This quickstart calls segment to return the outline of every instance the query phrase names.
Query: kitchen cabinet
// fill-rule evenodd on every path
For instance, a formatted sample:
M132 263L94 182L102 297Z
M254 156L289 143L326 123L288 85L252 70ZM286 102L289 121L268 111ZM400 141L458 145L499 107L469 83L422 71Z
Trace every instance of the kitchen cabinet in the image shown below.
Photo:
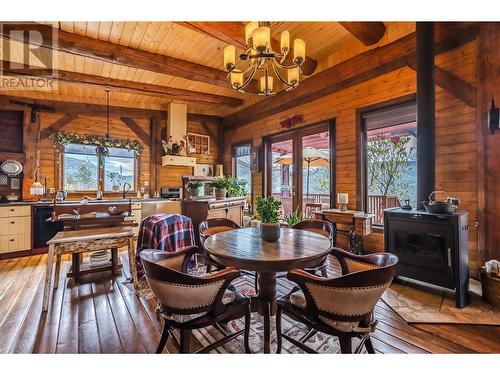
M228 198L221 200L210 199L188 200L184 200L182 203L183 215L190 217L192 221L197 245L200 247L198 229L199 225L204 219L219 218L226 218L231 220L241 226L243 225L243 215L245 198L241 197L235 198Z
M31 248L31 206L9 205L10 206L0 207L0 254L30 250Z

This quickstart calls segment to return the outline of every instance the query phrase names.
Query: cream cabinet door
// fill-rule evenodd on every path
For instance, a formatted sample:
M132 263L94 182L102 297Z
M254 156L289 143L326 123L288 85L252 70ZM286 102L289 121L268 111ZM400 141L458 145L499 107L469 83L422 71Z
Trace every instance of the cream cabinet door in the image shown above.
M0 235L4 235L9 234L7 235L18 234L25 234L29 235L31 232L31 218L27 216L23 216L21 217L16 217L0 218Z
M18 251L29 250L31 247L30 242L31 238L29 234L15 234L13 235L4 235L0 236L0 253L5 253Z
M0 218L10 217L25 216L30 216L31 214L31 206L8 206L4 207L0 207Z

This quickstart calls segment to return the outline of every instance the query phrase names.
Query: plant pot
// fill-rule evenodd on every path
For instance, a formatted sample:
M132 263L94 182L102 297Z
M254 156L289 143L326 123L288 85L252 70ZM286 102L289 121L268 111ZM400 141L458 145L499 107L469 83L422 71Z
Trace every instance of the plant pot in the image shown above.
M112 191L115 192L119 192L120 190L120 186L118 185L113 185L112 187Z
M261 222L260 225L260 236L262 240L269 242L276 242L280 237L280 223L265 223Z
M227 189L216 189L215 192L215 196L217 200L221 200L226 198L227 193Z

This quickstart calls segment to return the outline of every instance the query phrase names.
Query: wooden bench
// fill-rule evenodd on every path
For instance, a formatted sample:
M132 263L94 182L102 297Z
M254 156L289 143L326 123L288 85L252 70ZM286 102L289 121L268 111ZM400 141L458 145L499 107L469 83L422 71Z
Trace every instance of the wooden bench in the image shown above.
M60 270L61 256L65 254L80 254L86 252L111 249L111 265L104 267L99 267L99 272L110 270L115 277L120 271L118 264L118 248L128 246L129 261L132 278L135 286L137 282L137 276L134 253L135 254L133 240L134 233L131 227L113 227L111 228L91 229L59 232L51 239L47 243L49 246L45 279L42 311L47 311L50 291L52 282L52 269L55 257L56 263L54 279L54 289L58 287L58 283ZM84 273L96 272L96 270L86 270Z

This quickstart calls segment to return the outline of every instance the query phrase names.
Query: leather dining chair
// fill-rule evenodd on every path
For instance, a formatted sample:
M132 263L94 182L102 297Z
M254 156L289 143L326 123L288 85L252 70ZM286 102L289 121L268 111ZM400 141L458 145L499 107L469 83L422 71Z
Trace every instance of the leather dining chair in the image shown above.
M281 329L281 321L283 313L291 318L308 326L311 331L306 336L312 337L310 333L319 331L339 338L341 353L360 353L365 346L368 353L375 353L370 338L370 334L375 331L377 322L374 318L373 309L384 292L390 285L393 279L398 259L395 255L388 253L381 253L366 255L355 255L338 248L334 248L332 254L340 263L342 270L342 276L334 278L322 278L298 269L292 270L287 274L287 278L299 285L289 293L277 301L276 327L277 331L277 353L281 352L283 338L310 354L316 352L306 345L304 339L297 340L283 333ZM352 341L353 337L360 340L353 352L352 348Z
M192 330L213 326L223 334L223 338L200 349L195 353L207 353L226 343L244 333L244 340L245 352L249 353L250 301L249 297L243 295L230 285L232 281L240 276L240 272L234 268L227 268L199 277L191 276L186 273L189 259L200 250L196 246L173 253L154 250L143 250L140 255L147 280L157 299L157 312L164 322L162 334L156 352L161 354L170 336L181 353L189 353L191 334ZM244 317L245 327L231 334L227 333L219 324ZM177 328L180 332L179 342L171 332Z
M332 248L336 245L336 229L335 225L329 222L324 220L306 219L292 226L291 229L297 229L304 230L316 233L321 235L329 239L331 243ZM310 273L315 274L319 271L323 277L328 277L327 270L327 260L325 259L321 264L316 267L312 268L305 269L305 271Z
M237 224L230 219L222 218L213 218L211 219L207 219L203 221L199 224L199 238L202 249L205 256L208 261L207 264L207 272L211 272L210 271L213 265L216 268L221 268L223 267L213 260L210 257L204 246L205 240L212 235L223 232L227 231L242 228Z

